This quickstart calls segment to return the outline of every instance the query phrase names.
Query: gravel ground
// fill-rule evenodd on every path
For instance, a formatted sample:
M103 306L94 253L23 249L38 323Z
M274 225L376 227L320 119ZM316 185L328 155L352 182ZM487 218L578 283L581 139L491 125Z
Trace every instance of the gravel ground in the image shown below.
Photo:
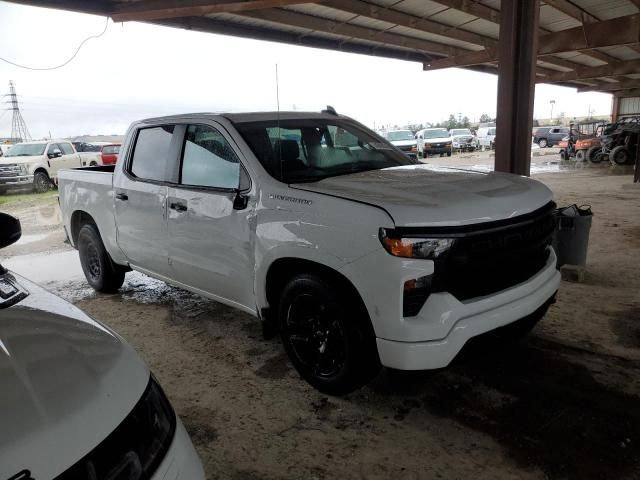
M38 281L118 331L141 353L164 387L192 437L210 479L429 479L433 478L520 479L640 479L640 188L634 188L629 169L558 162L557 154L534 158L532 171L554 191L558 205L589 203L594 212L587 271L584 283L562 283L557 302L526 342L506 349L487 344L471 345L449 368L432 372L404 373L386 370L370 385L344 398L325 397L312 389L292 370L277 339L263 341L258 323L253 317L132 272L119 294L99 295L86 287L75 252L66 245L54 196L7 202L0 209L17 215L23 223L24 240L2 251L7 266ZM486 168L493 160L488 151L428 161L456 166Z

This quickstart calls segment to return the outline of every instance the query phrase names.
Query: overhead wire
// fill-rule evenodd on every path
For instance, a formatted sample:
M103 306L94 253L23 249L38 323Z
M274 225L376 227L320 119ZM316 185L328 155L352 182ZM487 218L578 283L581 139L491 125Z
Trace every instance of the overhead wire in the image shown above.
M56 66L50 67L32 67L24 65L19 64L10 60L0 57L0 61L1 60L13 66L29 70L36 71L46 71L55 70L63 67L67 65L74 60L86 42L92 39L96 39L102 37L106 32L108 27L109 21L109 17L107 17L103 31L99 34L90 36L84 39L77 48L73 54L68 60L61 64Z

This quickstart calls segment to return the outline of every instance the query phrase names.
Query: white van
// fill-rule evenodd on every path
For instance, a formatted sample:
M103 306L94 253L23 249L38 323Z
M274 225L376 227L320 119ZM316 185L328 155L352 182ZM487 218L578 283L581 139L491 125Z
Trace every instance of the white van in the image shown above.
M495 149L496 127L494 126L491 127L480 127L477 132L476 137L476 144L478 149L482 148Z

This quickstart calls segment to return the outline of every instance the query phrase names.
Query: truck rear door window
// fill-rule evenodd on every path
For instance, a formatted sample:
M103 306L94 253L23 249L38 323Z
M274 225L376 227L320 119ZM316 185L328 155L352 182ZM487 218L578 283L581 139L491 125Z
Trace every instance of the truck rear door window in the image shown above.
M162 126L146 128L139 130L129 169L130 173L136 177L142 179L157 181L167 181L167 176L170 147L174 129L174 125L165 125Z
M219 131L212 127L204 125L190 125L187 130L183 154L181 173L181 184L192 186L202 186L215 188L232 189L238 188L239 183L240 167L239 160L229 143Z

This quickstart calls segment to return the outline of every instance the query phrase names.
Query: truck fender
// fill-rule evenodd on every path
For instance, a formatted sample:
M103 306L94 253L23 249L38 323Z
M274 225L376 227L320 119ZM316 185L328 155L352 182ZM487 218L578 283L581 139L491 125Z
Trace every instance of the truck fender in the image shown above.
M307 247L286 245L280 245L256 254L256 262L254 280L254 288L257 310L259 313L262 309L275 306L268 304L267 295L267 275L271 266L278 260L283 259L296 259L313 262L325 267L329 268L339 273L341 268L348 262L344 260L320 250ZM348 279L353 284L352 279Z

